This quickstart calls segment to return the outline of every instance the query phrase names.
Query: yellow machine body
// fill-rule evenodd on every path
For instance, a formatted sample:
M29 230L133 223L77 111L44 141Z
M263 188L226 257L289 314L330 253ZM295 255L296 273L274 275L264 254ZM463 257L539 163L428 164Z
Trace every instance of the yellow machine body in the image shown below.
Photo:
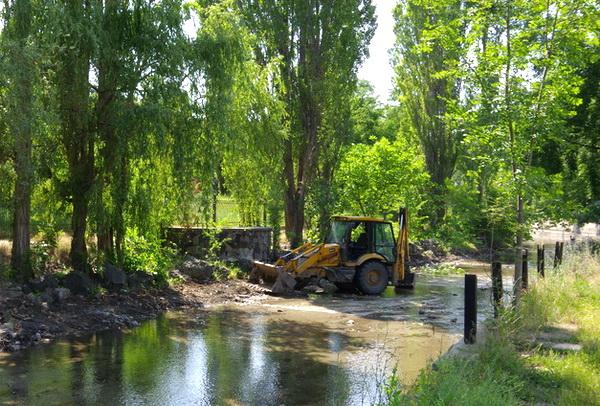
M414 274L410 275L406 267L408 256L408 226L406 209L401 209L399 215L399 236L394 240L391 222L376 218L352 216L337 216L332 218L332 229L336 224L343 232L338 235L331 231L332 236L323 243L317 244L307 243L282 256L273 264L254 261L254 277L261 276L265 279L280 280L283 272L288 275L283 275L289 280L288 274L295 280L315 278L325 278L334 283L355 284L364 292L373 294L383 289L389 283L397 287L412 287L414 283ZM363 227L358 239L364 237L365 242L358 253L352 250L351 234ZM376 246L376 233L387 235L386 246ZM387 257L382 252L387 252Z

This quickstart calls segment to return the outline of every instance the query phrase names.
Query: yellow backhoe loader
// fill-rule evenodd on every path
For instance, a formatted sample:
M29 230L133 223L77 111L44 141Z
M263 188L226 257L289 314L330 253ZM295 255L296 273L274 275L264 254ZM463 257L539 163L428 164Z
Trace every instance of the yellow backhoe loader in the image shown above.
M408 218L407 209L403 208L399 210L399 236L395 240L392 223L382 219L352 216L333 216L328 234L324 242L319 244L306 243L280 258L273 264L255 261L251 276L251 281L258 282L261 278L265 280L276 280L271 290L275 293L283 293L293 290L298 284L314 278L324 278L338 285L347 285L352 284L362 292L369 295L378 295L390 284L398 288L414 288L415 274L408 270Z

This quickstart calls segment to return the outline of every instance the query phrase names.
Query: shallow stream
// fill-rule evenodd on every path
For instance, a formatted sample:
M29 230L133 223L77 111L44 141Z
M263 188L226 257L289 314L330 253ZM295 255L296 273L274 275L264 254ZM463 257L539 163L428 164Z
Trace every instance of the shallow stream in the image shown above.
M111 404L192 405L319 405L324 404L347 405L372 404L382 400L382 385L395 367L403 384L411 384L421 369L462 338L463 296L463 278L459 276L433 277L419 275L415 291L398 293L389 288L382 297L366 297L349 294L310 297L305 299L273 299L258 305L225 305L191 313L171 312L128 331L106 331L82 338L64 339L13 354L0 354L0 404L55 405ZM487 318L490 310L489 280L482 274L478 291L479 319Z

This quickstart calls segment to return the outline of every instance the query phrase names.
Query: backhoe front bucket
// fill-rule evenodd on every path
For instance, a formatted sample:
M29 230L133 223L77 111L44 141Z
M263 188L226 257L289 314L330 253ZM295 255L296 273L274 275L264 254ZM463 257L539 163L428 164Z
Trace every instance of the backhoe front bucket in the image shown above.
M278 266L258 261L253 261L253 267L248 280L252 283L259 283L261 279L265 281L275 281L279 275L277 270Z
M293 292L297 282L289 272L285 271L283 266L274 265L256 261L253 262L254 266L250 274L250 283L259 283L261 279L264 281L274 281L271 291L276 294L284 294Z
M278 271L278 276L276 280L271 289L274 294L281 294L292 293L296 286L297 282L291 274L280 268Z

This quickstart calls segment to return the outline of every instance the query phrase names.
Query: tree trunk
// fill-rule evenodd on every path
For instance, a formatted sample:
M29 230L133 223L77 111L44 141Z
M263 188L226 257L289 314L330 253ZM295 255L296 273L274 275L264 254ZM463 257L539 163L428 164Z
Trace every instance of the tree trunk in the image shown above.
M292 248L298 247L303 241L303 233L305 218L305 208L306 184L313 178L311 176L318 146L317 134L318 124L320 120L320 113L316 104L310 95L307 100L304 100L303 111L301 118L303 133L302 145L299 149L297 161L298 163L297 174L294 178L294 170L292 156L292 146L290 141L288 143L285 155L284 174L286 181L285 212L286 233Z
M12 34L16 43L14 47L13 60L15 64L12 102L10 128L15 138L14 145L15 154L14 165L16 176L14 195L13 230L13 239L11 265L18 273L20 280L24 282L33 276L30 260L30 219L31 193L33 173L32 156L32 135L33 73L32 61L27 53L27 40L30 34L31 24L31 4L29 0L16 0L13 6L14 15L8 35Z
M109 210L105 207L106 205L105 199L103 195L104 193L104 180L100 177L97 188L97 222L96 227L97 247L98 251L104 254L104 257L108 259L113 257L114 253L113 246L113 235L109 217Z
M339 145L334 148L334 154L324 161L319 179L319 183L320 205L318 213L318 227L320 240L324 240L329 229L334 202L335 198L332 192L332 185L334 177L334 168L337 166L340 153Z
M284 168L284 175L286 180L285 203L285 229L288 240L292 248L296 248L302 244L303 238L304 208L304 195L302 179L295 180L294 175L294 168L292 158L293 154L291 141L287 140L286 145Z
M19 278L23 283L33 277L30 259L30 220L31 190L30 169L31 161L31 146L29 142L28 153L22 148L17 148L17 157L15 167L17 175L17 180L15 185L13 227L13 234L11 258L11 267L18 272ZM17 169L20 165L22 169ZM24 155L19 157L20 153Z
M515 209L517 226L515 242L515 263L513 285L514 301L516 305L520 299L522 288L522 254L524 211L523 202L522 189L520 185L518 164L516 146L516 136L512 114L511 81L510 75L512 66L511 31L512 16L511 3L507 1L506 6L505 24L506 34L506 56L504 92L505 111L509 140L513 181L517 191L517 199Z
M124 251L123 253L125 237L125 221L124 216L129 188L129 160L127 152L121 154L117 172L118 176L116 178L113 193L114 210L113 215L113 227L112 231L115 245L115 258L118 264L122 265L124 260Z
M72 233L73 233L71 245L70 258L72 266L75 270L82 271L87 271L87 254L86 235L88 206L88 198L82 194L75 194L73 198Z
M295 248L299 246L303 243L304 210L304 197L302 192L298 191L299 192L287 193L286 196L286 209L285 218L286 234L292 248Z
M118 2L109 1L104 4L102 20L102 26L103 40L100 44L98 62L98 96L96 104L96 123L99 140L103 143L101 152L102 162L98 179L98 192L99 200L97 216L97 228L98 250L104 254L107 259L114 260L114 219L115 215L114 188L115 176L119 176L118 171L118 156L124 152L120 141L116 135L115 120L116 122L117 80L119 74L118 53L119 42L118 33L120 29L118 22ZM104 196L105 189L108 193Z
M216 224L218 219L217 216L217 205L219 190L219 180L217 175L215 173L215 176L212 181L212 194L211 199L212 199L211 203L212 207L212 220L213 224Z
M65 12L68 16L67 23L64 28L69 35L63 35L64 42L60 44L57 74L56 75L60 109L62 140L69 168L69 182L71 198L73 207L72 222L73 239L71 246L70 258L74 269L80 271L87 271L87 253L85 236L87 225L87 220L89 196L95 177L95 140L93 135L90 131L89 100L90 85L88 79L90 71L91 39L87 30L89 3L70 0L66 2Z

